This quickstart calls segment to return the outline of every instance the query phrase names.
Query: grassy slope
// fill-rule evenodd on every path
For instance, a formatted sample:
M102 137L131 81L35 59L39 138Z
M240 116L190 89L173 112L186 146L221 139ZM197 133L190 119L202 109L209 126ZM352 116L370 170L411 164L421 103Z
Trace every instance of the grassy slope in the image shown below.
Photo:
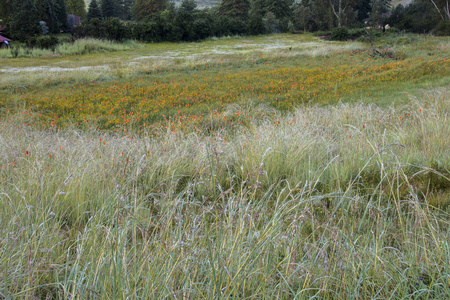
M310 298L412 298L420 295L424 298L443 299L450 296L449 275L450 247L449 210L450 174L449 87L439 74L432 76L419 66L427 66L427 53L439 56L449 40L427 40L428 44L421 43L401 48L420 77L397 84L391 80L383 83L385 91L408 94L402 101L396 94L385 95L380 103L339 103L332 106L299 105L290 112L276 110L271 102L261 102L258 98L226 105L221 112L193 120L181 131L182 122L166 128L120 123L116 130L95 131L98 122L92 117L84 126L29 126L47 110L20 110L2 114L0 137L0 271L0 296L22 298L164 298ZM297 59L294 54L275 59L279 48L267 54L270 64L251 65L254 45L248 55L235 39L184 45L184 51L193 54L225 47L238 50L210 56L183 56L173 65L173 59L163 59L164 45L150 46L154 54L160 46L159 58L146 58L141 68L156 70L167 61L167 78L205 76L197 68L211 63L210 58L227 63L211 71L238 76L249 68L260 81L258 70L287 70ZM61 73L38 86L25 87L34 80L27 72L14 75L20 82L4 79L2 93L18 101L7 86L14 84L21 92L38 94L54 91L56 83L65 89L94 74L80 72L72 82L59 84ZM319 49L300 44L291 50L283 45L281 53L300 52L325 67L349 57L345 52L362 46L353 44L350 49L332 47ZM154 72L142 75L122 64L120 69L95 78L94 83L111 87L125 81L154 80ZM73 67L77 57L43 59L46 65L56 63ZM127 52L102 55L104 61L127 56ZM79 57L93 66L98 55ZM425 91L415 90L417 84L434 85ZM6 62L23 68L25 59ZM370 61L376 68L390 62ZM143 49L129 51L138 57ZM275 37L259 37L266 43ZM354 98L344 94L342 99Z

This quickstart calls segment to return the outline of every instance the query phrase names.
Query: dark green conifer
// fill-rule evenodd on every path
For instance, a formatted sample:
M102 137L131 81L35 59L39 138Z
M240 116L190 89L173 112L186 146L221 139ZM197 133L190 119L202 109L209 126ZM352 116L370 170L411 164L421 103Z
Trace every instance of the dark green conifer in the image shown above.
M148 17L156 13L163 11L167 6L167 0L136 0L134 6L133 12L134 16L138 21L143 20L147 17Z
M54 11L55 19L57 22L57 26L58 30L63 31L67 30L68 27L67 22L67 12L66 7L65 0L54 0Z
M117 11L116 4L115 0L102 0L101 3L101 12L104 19L109 18L116 17L117 15Z
M220 6L219 11L220 14L234 18L247 18L250 8L250 2L247 0L223 0Z
M37 10L38 12L39 20L42 21L46 22L46 26L48 27L50 33L54 33L58 30L57 22L55 19L54 11L54 7L53 0L35 0L34 2Z
M86 15L86 9L84 0L66 0L66 3L67 13L82 17L83 19Z
M13 3L14 10L13 11L10 26L10 32L13 39L16 39L21 41L25 41L31 37L38 35L41 31L39 23L39 19L38 12L35 5L32 0L14 0Z
M99 6L96 0L91 0L90 4L89 5L87 16L87 20L91 20L95 18L100 19L102 18L102 14Z

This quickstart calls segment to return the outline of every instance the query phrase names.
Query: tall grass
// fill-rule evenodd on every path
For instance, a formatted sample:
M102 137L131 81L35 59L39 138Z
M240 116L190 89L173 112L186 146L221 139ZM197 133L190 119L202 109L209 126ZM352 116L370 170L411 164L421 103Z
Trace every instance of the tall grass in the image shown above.
M450 297L449 195L450 173L449 89L436 88L405 105L382 109L374 105L342 104L322 108L303 106L284 116L258 105L260 112L274 114L274 121L250 119L250 124L232 133L225 127L214 134L198 133L174 133L169 129L163 136L128 135L126 126L118 132L81 131L75 128L36 130L23 124L24 114L9 115L2 120L0 136L0 244L0 296L16 298L77 298L81 299L156 298L255 298L388 299L419 298L442 299ZM235 105L228 108L230 114L244 109ZM210 127L220 120L210 119Z
M56 56L79 55L92 53L122 51L132 49L138 47L137 43L133 41L128 41L121 43L111 41L88 38L75 40L73 43L69 42L65 42L58 45L53 49L46 49L22 47L16 47L9 49L0 49L0 58L28 58L48 56Z

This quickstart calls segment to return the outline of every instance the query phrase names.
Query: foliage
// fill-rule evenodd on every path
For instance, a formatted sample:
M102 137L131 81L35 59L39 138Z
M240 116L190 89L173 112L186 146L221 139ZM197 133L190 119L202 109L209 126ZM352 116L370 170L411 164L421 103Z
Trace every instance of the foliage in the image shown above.
M252 35L256 35L263 34L265 33L265 29L264 24L262 18L259 14L252 12L250 15L249 20L248 33Z
M87 21L89 21L93 19L102 19L102 13L100 8L97 2L97 0L91 0L89 6L87 14Z
M441 20L435 29L434 32L437 35L446 36L450 36L450 20L443 20L442 21Z
M83 18L86 16L86 8L84 0L66 0L66 7L67 13L72 14L76 16L79 16Z
M58 22L55 17L55 12L54 7L53 0L34 0L35 5L38 12L38 16L40 21L44 21L48 27L48 31L51 33L56 33L58 30Z
M293 10L294 20L296 28L301 28L305 33L309 26L310 22L312 19L312 13L310 7L307 6L300 3L299 5L296 5L294 11Z
M341 41L346 40L349 36L349 32L347 28L345 27L336 27L331 33L330 39L333 40L337 41Z
M13 11L13 1L7 0L0 0L0 19L4 22L12 15ZM3 23L2 25L4 25Z
M386 17L384 17L384 14L388 12L391 4L391 0L371 0L370 2L371 10L369 14L370 22L373 26L383 26L386 24L385 21Z
M78 39L73 43L69 41L61 43L54 44L55 42L52 36L40 36L40 37L29 39L29 46L34 45L36 46L37 40L42 40L42 44L47 45L49 44L48 39L51 39L49 48L41 49L43 48L17 47L17 46L10 49L10 51L4 50L0 50L0 58L34 58L39 57L62 56L81 55L98 53L113 52L134 49L139 47L137 44L131 41L127 41L118 43L116 42L92 39ZM53 44L56 46L51 46Z
M101 9L101 13L104 19L116 17L120 14L118 10L119 8L117 4L116 0L101 0L100 5Z
M14 10L12 15L12 19L10 25L11 29L10 30L12 38L21 41L25 41L31 37L38 35L40 33L39 18L37 9L32 0L14 0Z
M65 31L68 29L67 18L67 12L66 7L65 0L54 0L54 12L55 18L58 23L57 30L60 31Z
M236 18L247 19L250 8L250 4L249 0L223 0L220 6L219 13L222 15L228 16L232 18Z
M55 48L58 44L58 39L56 36L52 35L48 35L44 36L40 36L32 38L30 38L27 42L27 46L32 48L37 47L35 48L48 49L55 49Z
M402 30L406 30L412 32L418 33L431 32L439 23L441 19L439 15L435 9L434 10L431 2L427 0L415 0L409 5L405 7L401 7L394 9L393 14L391 18L392 25Z
M122 41L128 37L130 36L128 29L120 19L116 18L109 18L103 22L103 29L105 33L105 35L108 40L117 41Z
M136 0L134 6L133 10L133 14L136 20L141 21L159 12L164 11L164 10L167 6L167 0Z
M293 0L265 0L264 3L264 9L266 12L270 12L274 14L277 19L281 20L287 18L291 17L291 7L293 3Z
M45 21L40 21L39 23L41 30L40 30L43 35L47 35L49 32L49 27L47 26Z
M357 0L356 3L354 10L357 12L356 19L357 22L362 25L363 24L365 19L369 18L369 14L371 10L371 6L370 4L371 0Z
M337 26L339 27L352 25L354 22L355 16L355 12L353 7L355 7L356 1L352 0L329 0L329 4L334 16L335 17Z

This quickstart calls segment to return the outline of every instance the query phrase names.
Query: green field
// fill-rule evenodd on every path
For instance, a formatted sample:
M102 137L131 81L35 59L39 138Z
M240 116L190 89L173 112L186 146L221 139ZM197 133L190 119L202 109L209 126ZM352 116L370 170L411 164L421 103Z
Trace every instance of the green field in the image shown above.
M165 299L254 299L445 299L450 297L450 38L412 35L388 35L377 39L376 46L386 57L374 56L369 44L360 42L328 42L309 35L283 35L213 39L199 43L115 44L87 41L61 52L32 51L11 59L9 50L0 50L0 214L0 298L13 299Z

